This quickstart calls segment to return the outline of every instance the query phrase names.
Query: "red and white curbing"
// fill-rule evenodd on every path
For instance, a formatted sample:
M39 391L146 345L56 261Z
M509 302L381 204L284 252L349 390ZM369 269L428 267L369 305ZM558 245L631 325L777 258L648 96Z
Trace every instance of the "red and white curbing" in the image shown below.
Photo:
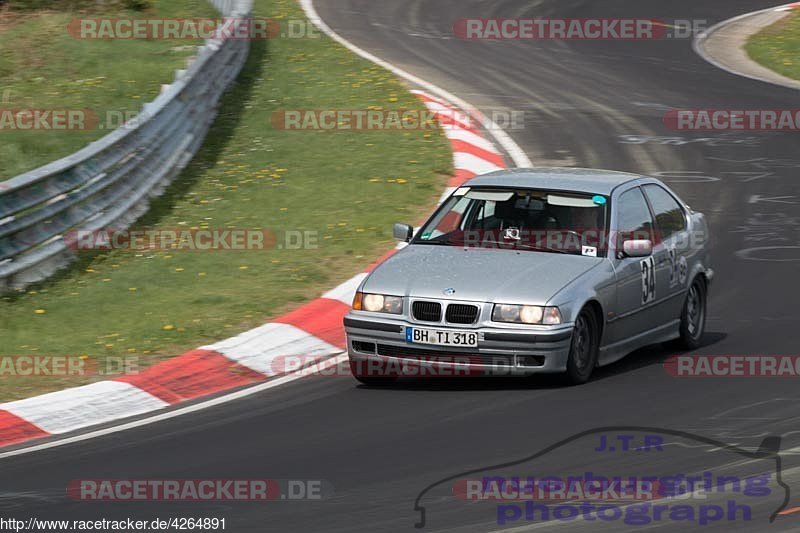
M775 9L775 11L788 11L798 9L800 9L800 2L790 4L782 6L781 6Z
M16 401L0 404L0 446L7 446L53 435L59 435L90 427L152 412L187 401L248 385L276 376L275 358L295 355L322 360L342 353L346 348L342 319L348 311L356 289L369 271L398 250L394 249L361 273L309 303L264 325L236 336L192 351L150 367L140 373ZM470 120L459 119L468 116L458 112L450 105L421 91L413 91L436 116L451 144L454 160L455 174L443 196L442 201L457 187L474 176L506 168L503 156L472 122L472 118L482 119L477 115L472 115Z

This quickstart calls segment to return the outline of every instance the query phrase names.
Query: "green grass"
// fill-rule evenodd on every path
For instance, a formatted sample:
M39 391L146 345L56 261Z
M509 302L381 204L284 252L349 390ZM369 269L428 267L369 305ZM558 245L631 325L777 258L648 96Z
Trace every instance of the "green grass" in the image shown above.
M115 116L137 114L142 105L158 95L161 85L171 83L176 69L184 68L188 59L202 42L195 40L90 40L75 38L67 32L69 22L81 18L134 18L217 17L217 13L206 0L157 0L151 9L143 12L109 8L105 10L10 12L0 20L0 109L91 109L104 124L109 111ZM72 153L107 133L107 129L94 128L84 131L53 131L0 129L0 179L6 179Z
M791 15L764 29L750 38L745 46L745 50L752 59L765 66L785 76L795 79L800 79L800 12L794 11Z
M223 252L160 252L143 255L121 251L84 257L58 279L0 300L0 355L43 354L138 357L142 366L250 329L348 279L392 246L391 222L416 222L431 210L452 166L448 142L440 131L378 132L289 132L273 129L270 122L272 110L346 108L423 109L422 104L389 73L355 56L326 38L254 41L248 63L233 90L225 97L216 123L201 152L137 227L267 228L279 234L286 230L319 231L318 249ZM27 380L0 378L0 399L13 399L82 382L78 380L31 378ZM257 15L281 19L301 19L302 13L293 0L257 1Z

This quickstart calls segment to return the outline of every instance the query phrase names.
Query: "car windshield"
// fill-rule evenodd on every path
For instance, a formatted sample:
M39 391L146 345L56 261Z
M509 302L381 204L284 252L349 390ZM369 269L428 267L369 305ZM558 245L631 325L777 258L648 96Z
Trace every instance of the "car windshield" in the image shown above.
M605 253L607 210L607 197L602 195L535 189L513 189L459 188L421 229L412 243L419 244L490 248L504 248L597 256L601 256Z

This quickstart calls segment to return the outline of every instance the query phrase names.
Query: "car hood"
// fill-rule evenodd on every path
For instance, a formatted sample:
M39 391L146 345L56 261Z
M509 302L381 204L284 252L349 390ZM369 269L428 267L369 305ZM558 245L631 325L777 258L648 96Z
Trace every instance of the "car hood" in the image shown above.
M511 303L544 304L566 285L590 269L602 262L602 258L546 252L474 248L428 245L410 245L394 255L374 270L364 283L362 290L368 292L428 298ZM445 295L445 289L455 289L453 295Z

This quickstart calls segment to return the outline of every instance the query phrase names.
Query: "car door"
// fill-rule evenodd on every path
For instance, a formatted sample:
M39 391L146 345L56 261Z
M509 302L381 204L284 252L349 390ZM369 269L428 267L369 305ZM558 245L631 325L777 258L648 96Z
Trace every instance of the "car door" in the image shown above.
M653 220L651 211L640 188L636 186L621 193L615 203L616 222L611 237L615 241L617 252L609 256L615 270L616 282L616 306L611 323L611 343L622 341L646 332L656 327L656 314L653 307L659 294L656 265L657 257L653 255L645 257L627 257L620 253L624 239L653 239Z
M655 218L655 237L660 252L657 258L657 285L663 288L658 311L661 321L665 323L670 320L676 320L680 315L687 286L688 265L691 251L687 222L687 215L680 203L673 195L660 185L652 183L641 186Z

